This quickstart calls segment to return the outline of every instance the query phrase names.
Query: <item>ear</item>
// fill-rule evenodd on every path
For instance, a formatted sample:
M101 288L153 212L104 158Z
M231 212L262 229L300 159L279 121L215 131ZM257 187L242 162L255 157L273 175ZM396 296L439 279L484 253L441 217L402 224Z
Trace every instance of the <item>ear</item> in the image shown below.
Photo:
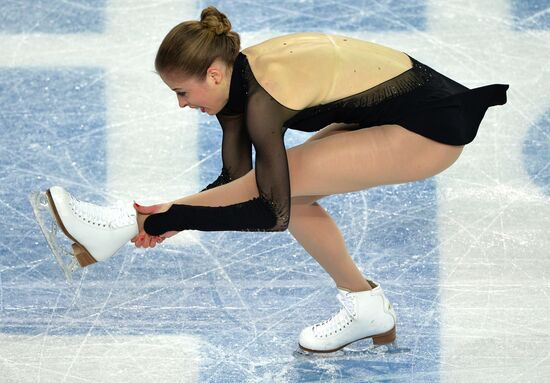
M212 81L217 85L221 83L225 75L225 69L220 66L219 62L214 62L207 70L207 80Z

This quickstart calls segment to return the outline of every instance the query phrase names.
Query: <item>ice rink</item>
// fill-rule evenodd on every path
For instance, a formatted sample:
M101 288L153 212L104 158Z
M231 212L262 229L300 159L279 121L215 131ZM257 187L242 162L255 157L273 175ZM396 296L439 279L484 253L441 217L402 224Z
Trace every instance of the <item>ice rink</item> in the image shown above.
M496 382L550 382L550 0L355 0L186 1L182 0L1 0L0 5L0 367L0 382ZM27 198L29 192L60 184L81 199L101 204L136 200L143 204L163 201L199 191L219 175L221 131L215 118L178 108L176 98L154 72L153 61L160 41L177 22L199 18L200 10L211 3L227 14L245 47L280 34L301 31L320 31L362 38L396 48L471 88L498 82L510 84L507 105L489 109L476 139L451 168L434 178L420 182L331 197L321 200L343 231L350 253L367 276L381 283L398 314L397 350L374 349L366 341L329 357L306 357L295 353L300 329L327 318L339 309L334 283L288 233L185 232L150 251L127 246L106 262L76 272L72 286L66 282L34 220ZM309 134L288 132L287 148L303 141Z

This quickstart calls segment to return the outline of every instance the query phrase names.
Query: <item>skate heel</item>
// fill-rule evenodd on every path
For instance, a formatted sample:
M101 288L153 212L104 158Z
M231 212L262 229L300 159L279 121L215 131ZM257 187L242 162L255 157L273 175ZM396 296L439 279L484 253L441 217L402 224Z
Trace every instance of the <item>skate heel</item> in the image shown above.
M81 267L85 267L92 264L98 262L91 255L84 247L77 243L73 243L72 245L73 253L74 256L77 260Z
M385 333L374 336L372 337L374 345L382 345L391 343L395 341L396 337L396 330L395 325L392 329Z

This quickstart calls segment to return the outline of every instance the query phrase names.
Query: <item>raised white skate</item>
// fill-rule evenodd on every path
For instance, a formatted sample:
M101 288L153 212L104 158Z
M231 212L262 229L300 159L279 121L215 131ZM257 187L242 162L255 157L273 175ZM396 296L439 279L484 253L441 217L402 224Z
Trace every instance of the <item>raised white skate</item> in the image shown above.
M339 289L338 298L344 307L329 319L302 330L299 339L299 346L301 350L314 353L329 353L339 350L353 342L364 339L372 338L374 344L379 345L393 343L396 337L396 315L390 303L385 296L380 286L374 282L368 281L374 289L369 291L353 292Z
M104 261L113 255L133 237L138 234L138 229L135 210L131 207L103 207L80 201L59 186L55 186L44 192L33 192L29 197L35 216L52 252L64 273L68 281L72 281L72 273L80 267L84 267L99 261ZM71 252L63 247L57 236L59 229L73 242ZM51 219L50 228L42 214L44 210L48 211Z

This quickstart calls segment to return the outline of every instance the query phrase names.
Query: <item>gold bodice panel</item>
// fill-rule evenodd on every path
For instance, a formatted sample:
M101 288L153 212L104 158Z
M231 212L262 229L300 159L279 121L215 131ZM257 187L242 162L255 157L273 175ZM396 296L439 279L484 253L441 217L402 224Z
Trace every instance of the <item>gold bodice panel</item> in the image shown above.
M271 39L243 50L248 60L251 69L258 83L278 102L289 109L298 110L338 100L367 90L406 71L413 66L407 54L381 45L348 37L318 33L296 33Z

